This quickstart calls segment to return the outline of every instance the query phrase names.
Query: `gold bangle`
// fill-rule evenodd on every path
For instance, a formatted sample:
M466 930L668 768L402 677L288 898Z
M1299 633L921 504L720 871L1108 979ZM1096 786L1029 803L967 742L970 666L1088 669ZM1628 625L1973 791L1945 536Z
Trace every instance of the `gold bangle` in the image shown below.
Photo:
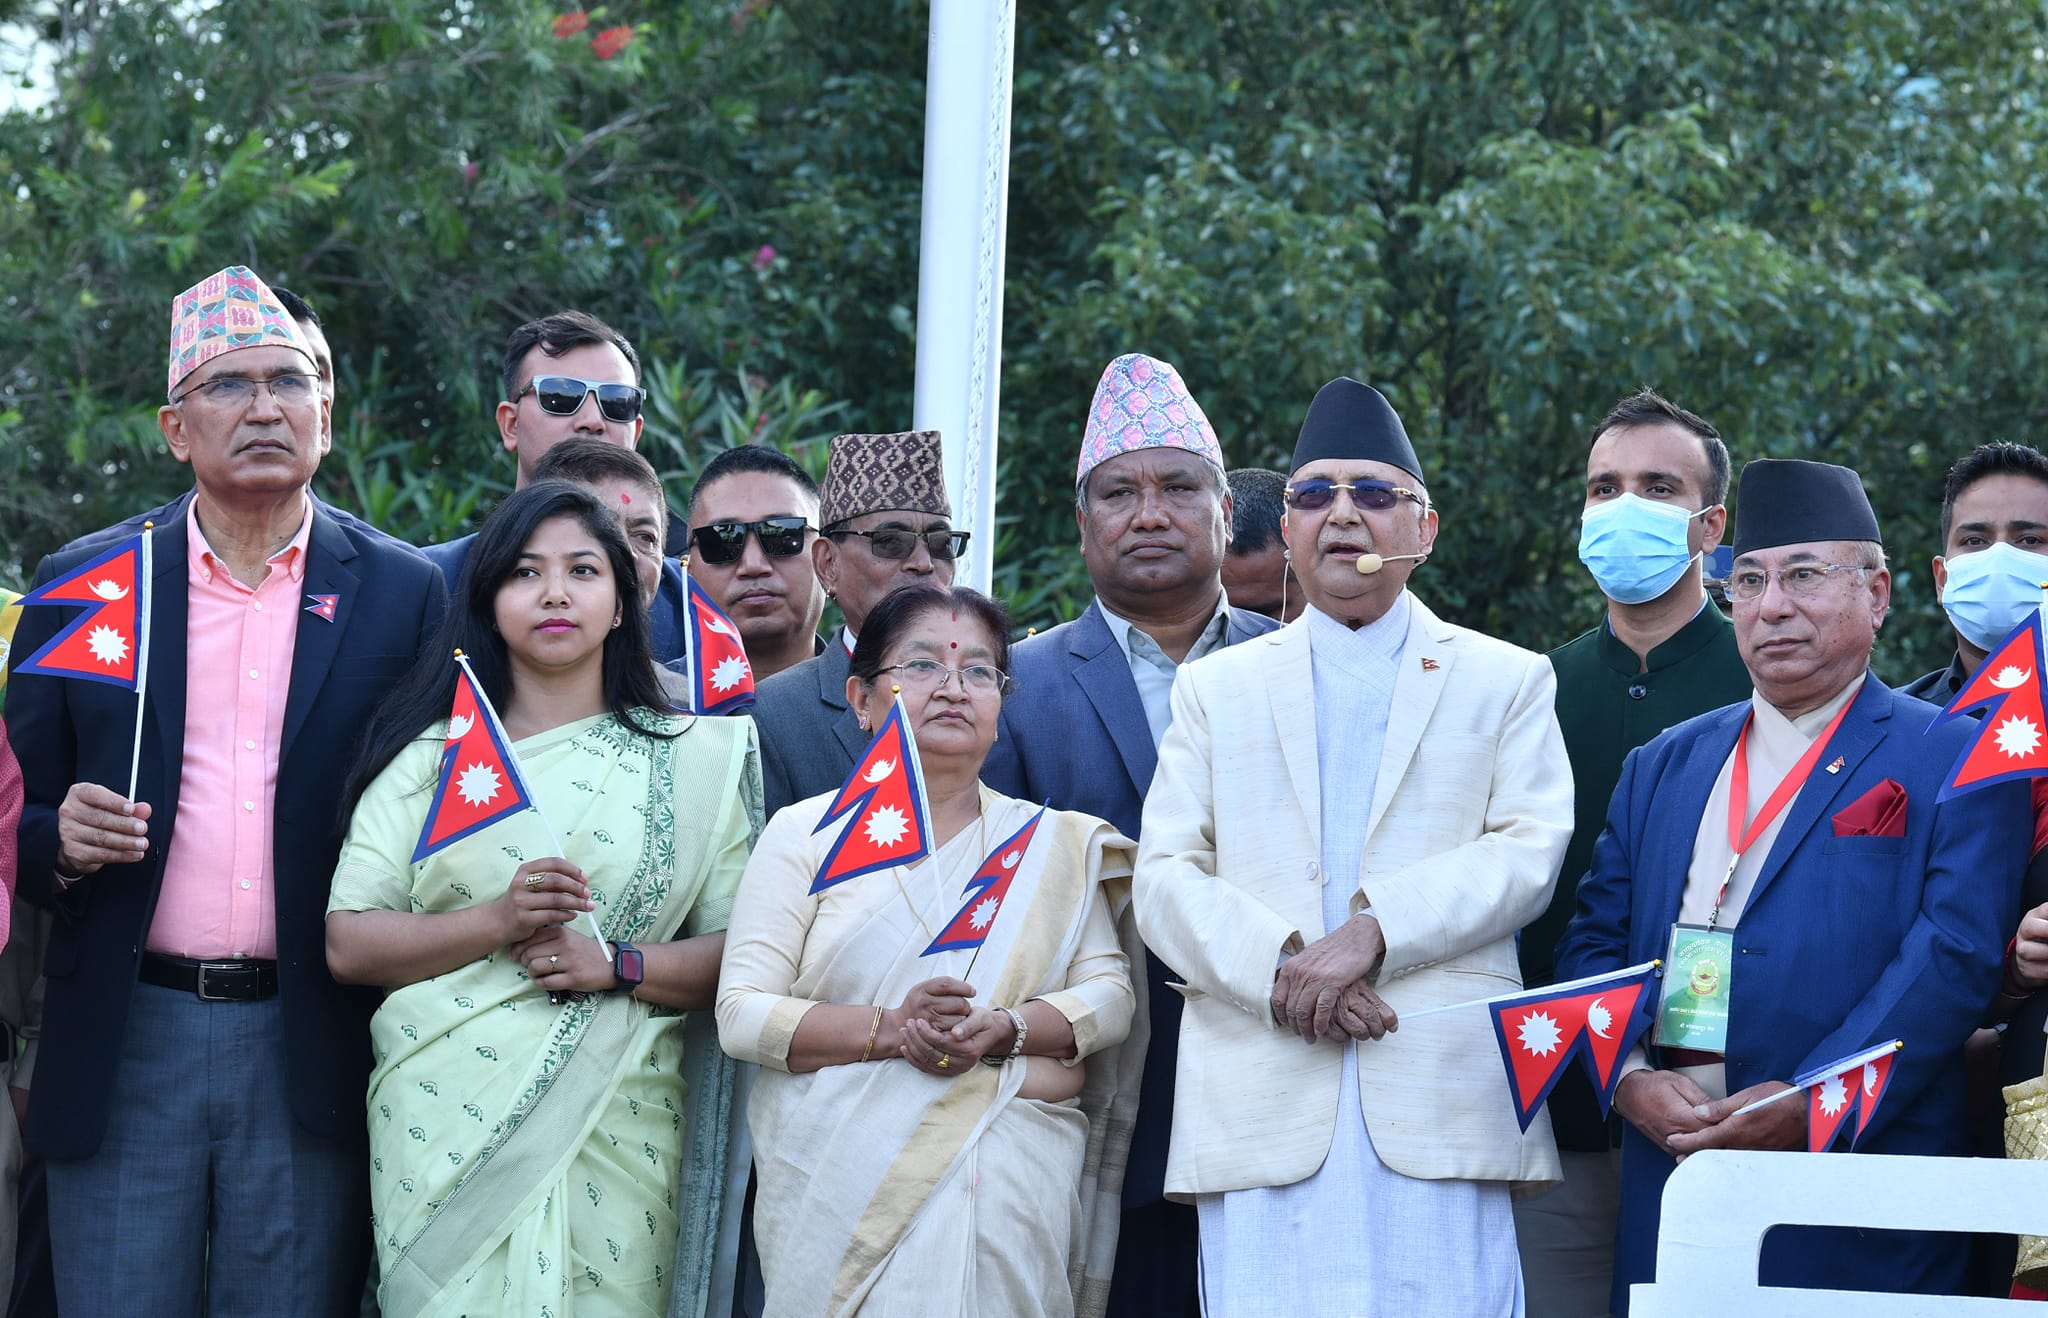
M866 1044L859 1060L864 1063L871 1059L883 1014L883 1007L877 1006L875 1010Z

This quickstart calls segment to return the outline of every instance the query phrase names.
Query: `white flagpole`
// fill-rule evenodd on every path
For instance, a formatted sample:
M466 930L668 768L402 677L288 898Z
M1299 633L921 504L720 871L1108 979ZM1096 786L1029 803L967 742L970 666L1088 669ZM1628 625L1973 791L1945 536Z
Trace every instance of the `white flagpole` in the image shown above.
M153 583L153 522L145 521L139 550L136 588L138 617L137 634L137 674L136 689L137 705L131 759L131 775L127 793L128 802L134 803L139 779L140 750L143 733L150 641L150 595Z
M934 0L930 9L913 419L916 428L940 430L955 525L973 537L956 571L956 582L986 592L990 587L995 534L996 455L1015 23L1015 0Z
M1805 1084L1794 1083L1788 1088L1752 1102L1732 1113L1730 1117L1743 1115L1769 1105L1794 1094L1802 1094L1816 1081L1824 1079L1829 1075L1840 1075L1864 1066L1877 1059L1902 1049L1902 1040L1893 1040L1846 1059L1827 1070L1809 1077Z
M1619 979L1661 965L1661 958L1624 969L1533 989L1522 989L1489 997L1435 1007L1411 1013L1396 1012L1399 1020L1403 1025L1411 1021L1466 1008L1488 1005L1534 993L1553 994L1593 987L1603 982Z
M458 651L455 658L469 678L477 695L480 711L489 720L507 755L508 767L519 779L519 785L528 802L528 807L541 822L549 837L553 856L567 859L560 837L540 807L538 798L525 774L514 745L481 683L477 678L465 655ZM584 917L608 964L613 960L611 950L595 917L594 911L584 911Z

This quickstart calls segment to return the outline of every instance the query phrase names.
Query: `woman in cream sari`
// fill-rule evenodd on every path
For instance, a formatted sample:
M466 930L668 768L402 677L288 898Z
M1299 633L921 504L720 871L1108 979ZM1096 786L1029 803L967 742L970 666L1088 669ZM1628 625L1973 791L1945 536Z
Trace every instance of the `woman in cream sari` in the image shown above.
M383 1314L663 1315L676 1289L681 1313L702 1313L728 1135L721 1110L698 1093L685 1123L686 1085L729 1096L731 1063L707 1048L685 1058L682 1010L709 1007L724 926L758 815L759 783L750 722L660 714L631 557L611 511L585 490L542 481L510 497L483 528L440 642L467 654L503 721L539 810L511 815L411 864L440 768L455 665L435 660L400 689L371 731L329 906L328 958L336 977L389 990L371 1026L376 1061L368 1100L373 1218ZM466 798L499 786L488 770L459 765L455 789ZM550 826L569 858L551 855Z
M764 832L736 901L718 993L719 1036L730 1054L762 1065L749 1109L758 1187L754 1220L771 1316L1071 1314L1075 1294L1099 1292L1084 1264L1108 1255L1090 1235L1080 1189L1091 1124L1080 1103L1085 1059L1123 1040L1135 1002L1113 915L1127 894L1131 843L1091 816L1045 810L1027 838L1015 838L1041 811L982 787L976 778L995 732L1005 678L1007 620L1000 606L973 592L918 585L893 593L866 619L852 660L848 699L866 727L879 725L898 687L927 784L935 854L917 863L864 874L810 895L813 876L844 824L813 834L829 798L814 798L779 813ZM995 868L1012 876L967 903L965 926L982 944L930 952L962 909L969 880L995 851Z

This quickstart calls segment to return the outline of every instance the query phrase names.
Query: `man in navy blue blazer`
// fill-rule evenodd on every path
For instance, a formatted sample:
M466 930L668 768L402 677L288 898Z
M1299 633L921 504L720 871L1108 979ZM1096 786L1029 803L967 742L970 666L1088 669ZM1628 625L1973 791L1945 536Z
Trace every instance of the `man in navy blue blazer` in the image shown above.
M1097 596L1080 618L1020 642L1010 653L1016 690L1004 705L997 740L983 769L984 782L1010 795L1099 816L1134 840L1170 713L1169 696L1179 666L1277 627L1274 620L1227 605L1220 573L1231 521L1231 503L1216 433L1171 365L1133 353L1110 363L1098 387L1083 438L1076 490L1080 544ZM1114 1316L1197 1314L1195 1209L1163 1198L1182 998L1165 985L1178 977L1148 952L1145 1009L1150 1032L1124 1184L1122 1222L1108 1313Z
M1659 1035L1627 1062L1613 1102L1626 1120L1613 1311L1626 1312L1629 1284L1652 1280L1663 1186L1676 1157L1709 1148L1806 1148L1807 1104L1795 1098L1737 1117L1735 1111L1808 1070L1893 1039L1903 1040L1884 1099L1856 1146L1862 1152L1965 1156L1970 1152L1962 1047L1995 995L2032 835L2027 786L2009 781L1939 802L1944 780L1978 725L1964 720L1929 729L1937 708L1889 689L1867 670L1891 590L1875 516L1853 470L1809 461L1759 460L1746 465L1740 483L1729 590L1738 646L1756 688L1752 699L1679 724L1628 757L1557 959L1560 981L1666 957L1665 994L1683 991L1692 1018L1660 1014ZM1965 1293L1968 1238L1914 1233L1782 1227L1763 1244L1764 1284L1922 1293ZM1725 1003L1722 1028L1705 1028L1713 998ZM1700 925L1726 937L1725 946L1701 938Z
M354 1314L368 1252L363 1096L371 1061L367 1025L378 995L337 985L325 970L323 915L344 824L334 809L355 737L372 709L411 665L446 604L438 572L420 553L311 498L307 487L330 440L311 352L260 280L234 267L182 294L176 305L168 400L158 419L173 455L194 467L195 489L155 517L139 777L127 800L137 695L118 686L21 671L76 613L52 606L24 611L7 695L8 735L24 773L27 799L19 828L21 892L56 912L45 964L49 984L26 1145L47 1158L58 1295L67 1315L196 1312L203 1293L218 1310ZM37 585L83 566L113 546L105 532L43 560Z

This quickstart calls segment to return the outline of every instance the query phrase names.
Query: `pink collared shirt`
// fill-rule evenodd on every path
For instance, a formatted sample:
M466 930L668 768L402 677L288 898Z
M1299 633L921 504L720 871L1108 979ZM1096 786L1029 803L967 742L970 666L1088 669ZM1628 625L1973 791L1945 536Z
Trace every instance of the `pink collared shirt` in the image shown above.
M187 516L186 713L177 824L165 863L161 891L147 944L151 951L190 958L276 958L272 812L311 522L311 504L293 541L269 559L270 571L254 589L238 581L209 547L196 520L196 499Z

